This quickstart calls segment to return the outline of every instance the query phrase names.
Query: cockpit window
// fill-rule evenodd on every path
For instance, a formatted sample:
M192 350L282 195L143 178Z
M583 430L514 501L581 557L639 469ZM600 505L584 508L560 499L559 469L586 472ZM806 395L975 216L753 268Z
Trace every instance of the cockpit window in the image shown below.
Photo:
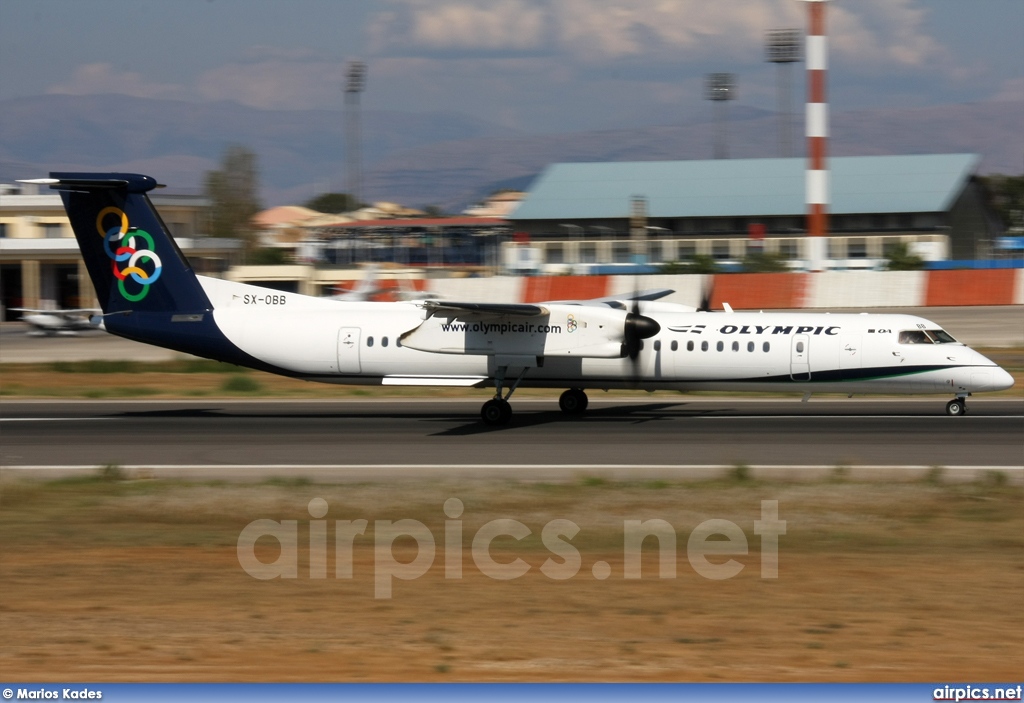
M940 329L935 329L933 330L927 330L927 333L935 339L935 342L940 344L947 343L958 343L955 339L945 331Z
M906 330L900 332L898 340L899 344L932 344L932 341L923 330Z
M899 344L933 344L956 343L955 339L945 331L940 329L922 330L906 330L900 332L898 340Z

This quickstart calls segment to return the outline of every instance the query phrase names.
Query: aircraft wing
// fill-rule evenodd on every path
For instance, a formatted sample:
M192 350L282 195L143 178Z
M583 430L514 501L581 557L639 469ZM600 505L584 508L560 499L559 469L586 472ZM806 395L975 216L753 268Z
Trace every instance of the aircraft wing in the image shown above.
M467 315L484 316L501 316L534 317L544 315L548 313L547 309L540 305L507 303L477 303L431 300L426 300L422 305L431 316L437 315L441 316L458 317Z
M605 306L620 309L625 309L624 302L631 301L655 301L670 295L676 291L669 289L662 288L660 289L648 289L621 295L612 296L583 300L574 300L552 301L562 304L597 306Z

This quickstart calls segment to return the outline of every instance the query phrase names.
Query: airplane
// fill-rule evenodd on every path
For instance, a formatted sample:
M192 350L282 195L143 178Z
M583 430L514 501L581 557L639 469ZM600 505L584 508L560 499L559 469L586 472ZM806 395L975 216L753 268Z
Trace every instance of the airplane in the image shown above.
M21 320L33 328L27 334L44 335L51 335L64 334L75 335L80 331L100 329L91 320L92 316L102 313L101 309L53 309L11 308L11 310L26 313L21 316Z
M659 293L615 299L534 303L481 303L430 299L401 302L347 302L290 293L196 275L146 195L159 184L151 177L137 174L56 172L30 182L49 185L60 193L98 297L106 331L133 340L290 377L337 384L494 388L494 395L481 406L480 417L486 425L504 425L513 417L509 399L519 387L565 388L558 405L570 417L586 411L589 389L764 391L861 394L952 394L945 413L963 416L970 394L1011 388L1014 380L1006 371L929 320L912 315L807 313L717 312L657 300Z
M378 280L379 266L372 265L364 271L364 276L350 289L324 297L332 300L352 302L364 302L372 299L372 297L386 290L377 286Z
M423 300L430 298L438 298L439 294L429 291L417 291L407 279L396 279L396 287L380 287L378 283L380 267L374 264L366 268L363 277L352 289L327 296L327 299L351 302L364 302L373 299L376 295L387 294L392 300L401 301Z

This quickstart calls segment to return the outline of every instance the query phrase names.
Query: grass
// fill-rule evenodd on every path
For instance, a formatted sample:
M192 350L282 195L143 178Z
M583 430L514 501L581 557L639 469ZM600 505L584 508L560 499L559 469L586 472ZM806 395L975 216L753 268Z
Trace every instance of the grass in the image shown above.
M988 680L1012 677L1012 656L1023 644L1024 622L1018 608L992 609L990 604L1018 602L1024 574L1012 556L1024 550L1024 489L983 479L973 484L761 481L622 482L601 478L598 490L583 490L587 476L562 484L442 479L318 485L288 477L260 482L201 482L141 478L112 463L74 480L0 482L0 592L4 593L0 616L33 623L0 648L4 669L13 679L48 680L58 676L107 680L583 680L893 680L946 678ZM374 532L376 520L420 520L435 537L436 553L430 573L414 582L396 581L391 601L373 599ZM240 571L236 551L240 530L258 518L298 521L299 579L256 581ZM698 577L686 559L687 537L699 523L716 518L736 522L747 536L748 552L731 556L746 566L736 578L714 582ZM336 520L367 519L369 528L354 543L352 579L335 579L331 559L326 580L309 579L309 502L313 497L326 500L329 548ZM665 519L677 532L677 579L658 579L657 549L644 550L642 580L623 578L622 540L624 519ZM482 525L505 517L529 526L530 539L494 539L489 552L498 564L520 558L531 566L530 574L509 582L483 578L469 549ZM581 572L564 582L543 577L539 567L555 556L540 539L543 527L553 519L572 520L581 530L571 542L581 555ZM777 500L788 530L779 539L779 580L758 578L760 537L753 531L762 500ZM463 579L445 579L445 500L462 500ZM608 580L592 579L591 566L600 560L612 567ZM265 561L272 561L278 547L269 544Z

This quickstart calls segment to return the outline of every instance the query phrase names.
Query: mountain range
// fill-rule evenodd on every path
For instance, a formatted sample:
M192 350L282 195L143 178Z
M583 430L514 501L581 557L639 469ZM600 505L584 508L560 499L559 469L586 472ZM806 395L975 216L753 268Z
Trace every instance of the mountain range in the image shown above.
M120 95L48 95L0 101L0 182L43 175L51 170L100 170L145 172L172 186L168 192L200 193L206 171L217 168L225 147L237 143L257 153L265 205L303 203L319 193L344 190L345 157L344 116L340 111L316 110L300 111L260 110L228 102L202 103L137 98ZM363 200L388 200L413 206L436 205L448 210L459 209L502 187L525 188L549 163L577 161L687 160L712 158L716 125L706 117L674 124L542 135L521 133L458 113L362 112ZM829 151L833 155L911 154L972 152L981 155L979 174L1024 172L1024 102L979 103L837 112L831 115ZM772 112L734 105L727 124L728 155L735 159L779 156L778 119ZM803 154L802 119L794 119L794 156Z

